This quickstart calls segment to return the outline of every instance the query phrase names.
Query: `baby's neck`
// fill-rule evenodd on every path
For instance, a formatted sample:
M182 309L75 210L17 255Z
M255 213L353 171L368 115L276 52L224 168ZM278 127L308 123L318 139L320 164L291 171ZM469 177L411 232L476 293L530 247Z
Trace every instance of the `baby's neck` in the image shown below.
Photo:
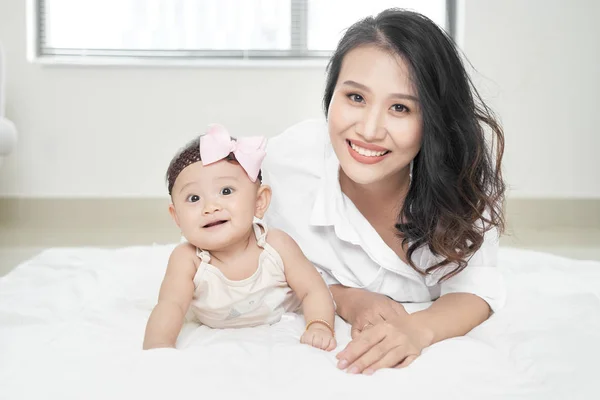
M235 263L245 258L249 249L251 249L256 246L256 238L252 229L239 240L221 249L213 250L210 251L211 258L216 260L222 264L228 264Z

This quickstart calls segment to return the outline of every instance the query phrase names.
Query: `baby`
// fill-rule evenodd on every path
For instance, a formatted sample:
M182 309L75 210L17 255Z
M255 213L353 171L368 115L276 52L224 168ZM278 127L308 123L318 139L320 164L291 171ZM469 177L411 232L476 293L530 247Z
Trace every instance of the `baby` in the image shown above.
M148 349L174 346L188 310L201 323L213 328L229 328L248 327L279 322L283 313L296 311L301 306L307 323L300 342L331 352L336 346L334 335L334 304L327 285L290 236L279 230L269 230L263 223L254 223L254 217L261 219L267 210L271 197L271 188L261 184L261 163L265 156L265 139L260 137L232 139L221 125L211 125L207 133L189 144L171 161L167 174L168 189L171 197L169 212L187 241L175 247L170 257L158 301L148 320L143 347Z

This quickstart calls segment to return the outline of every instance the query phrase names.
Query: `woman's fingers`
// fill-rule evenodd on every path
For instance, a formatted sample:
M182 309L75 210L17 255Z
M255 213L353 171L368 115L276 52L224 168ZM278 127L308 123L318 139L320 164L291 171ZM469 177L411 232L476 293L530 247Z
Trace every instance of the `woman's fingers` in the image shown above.
M339 361L338 364L338 368L345 369L353 363L385 338L384 330L375 328L366 330L350 342L342 352L338 353L337 357Z
M372 366L380 364L383 367L392 367L398 363L398 356L398 351L394 351L388 347L390 345L389 341L383 340L383 341L374 346L361 356L348 367L348 373L355 374L361 373ZM376 367L373 371L377 369Z
M404 360L404 361L396 366L396 368L404 368L411 364L417 357L418 359L418 355L408 355Z
M351 332L351 338L354 339L362 332L362 327L363 329L364 324L363 322L359 320L360 321L354 321L356 322L352 325Z
M391 305L392 309L396 312L397 315L402 316L408 315L408 313L405 309L403 305L397 302L393 301L392 300Z
M364 374L369 375L373 374L376 371L383 368L393 368L399 366L402 361L414 356L407 356L407 347L399 345L392 348L381 358L364 369Z
M397 320L398 321L381 323L374 326L365 328L362 332L351 341L344 350L337 355L338 360L338 368L345 369L350 373L359 373L372 374L377 370L383 368L406 367L411 363L419 356L421 348L415 344L413 338L402 330L402 326L401 321Z
M370 322L365 322L367 323L358 323L354 325L353 326L351 330L351 335L352 339L356 338L358 335L367 329L374 326L374 324Z
M378 312L370 312L366 315L364 315L356 319L352 326L351 333L352 340L356 337L366 329L382 322L385 322L386 320L383 314Z

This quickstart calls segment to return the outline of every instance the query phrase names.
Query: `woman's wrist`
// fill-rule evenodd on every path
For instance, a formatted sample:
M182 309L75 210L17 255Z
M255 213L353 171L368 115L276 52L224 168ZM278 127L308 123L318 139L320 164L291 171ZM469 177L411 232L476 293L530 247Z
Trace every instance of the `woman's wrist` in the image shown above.
M417 312L412 314L407 315L405 323L410 325L411 329L414 329L417 333L419 344L422 349L426 348L430 346L435 343L435 332L431 325L428 322L428 314L421 312Z
M411 324L422 333L423 339L427 339L429 345L446 339L464 335L483 322L488 316L489 306L485 301L475 295L464 293L452 293L439 297L431 306L424 310L416 312L410 315Z
M347 296L351 296L353 291L357 289L347 287L340 284L330 285L330 290L334 299L336 306L336 311L344 320L348 322L352 320L351 316L349 314L351 311L352 307L349 303L350 298Z

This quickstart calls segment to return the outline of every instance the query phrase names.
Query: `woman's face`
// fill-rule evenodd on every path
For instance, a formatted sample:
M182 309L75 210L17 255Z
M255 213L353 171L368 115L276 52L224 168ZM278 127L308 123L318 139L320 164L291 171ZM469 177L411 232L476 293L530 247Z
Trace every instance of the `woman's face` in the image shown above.
M354 182L363 185L382 182L388 180L396 182L409 174L409 165L420 149L422 133L422 118L418 100L413 88L406 63L399 57L373 46L364 46L353 49L345 55L329 108L328 115L328 124L331 141L343 173Z

